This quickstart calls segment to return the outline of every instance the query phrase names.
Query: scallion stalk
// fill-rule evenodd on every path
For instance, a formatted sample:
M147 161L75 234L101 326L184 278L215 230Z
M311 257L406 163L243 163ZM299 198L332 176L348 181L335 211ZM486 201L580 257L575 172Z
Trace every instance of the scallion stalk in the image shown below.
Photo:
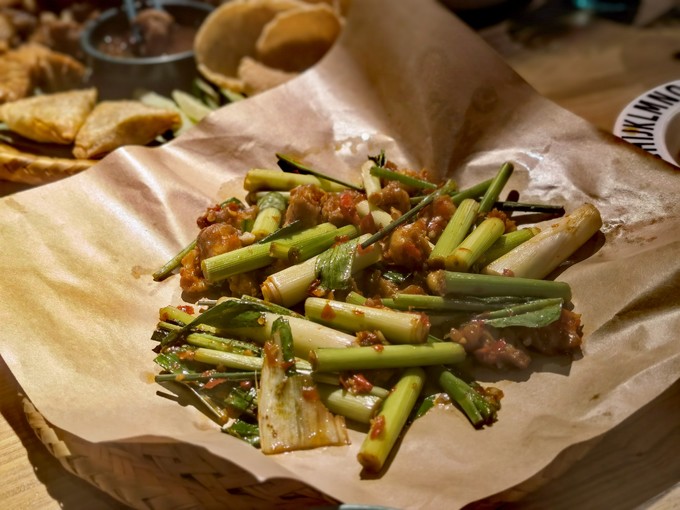
M267 277L261 286L261 290L266 300L289 307L295 305L307 297L309 288L317 280L316 267L318 255L300 264L291 266ZM378 246L373 246L368 249L357 250L352 265L352 274L366 268L380 260L381 252ZM366 234L358 238L361 240L366 239L370 236Z
M479 213L486 213L490 211L497 200L502 190L507 183L514 170L513 163L507 162L502 165L497 174L493 179L491 183L480 202Z
M338 371L413 367L440 364L454 364L462 362L465 358L465 351L461 345L450 342L441 342L415 345L383 345L360 347L355 347L343 349L323 348L315 349L310 356L310 361L315 372L333 372Z
M373 165L370 169L370 174L376 177L396 181L408 186L420 189L428 189L432 190L437 188L437 185L428 181L414 177L410 175L380 167Z
M602 220L599 211L591 204L584 204L569 214L551 222L549 226L533 237L484 267L481 272L490 275L504 274L528 278L543 278L547 276L595 234L602 227Z
M461 242L445 260L445 266L447 270L454 271L468 271L477 259L504 233L505 227L504 221L496 217L487 217Z
M317 390L321 399L324 404L332 413L340 415L359 423L368 424L379 409L384 399L370 394L353 394L342 388L326 384L317 384Z
M427 277L427 284L430 290L440 296L458 295L477 296L503 296L561 298L568 302L571 298L571 290L568 284L564 282L514 277L443 271L439 270L430 273Z
M347 187L310 175L296 174L284 172L280 170L264 169L255 169L248 170L244 179L244 188L246 191L253 192L266 190L271 191L289 191L298 186L303 185L315 185L328 192L345 190Z
M379 330L390 343L409 344L423 343L427 338L430 328L430 322L425 314L397 311L386 308L378 308L359 305L333 300L311 297L305 300L305 314L309 319L331 327L353 332Z
M251 232L257 240L261 239L277 230L286 208L286 200L279 192L270 192L257 201L258 213L255 219Z
M520 229L504 234L498 239L494 243L476 262L477 267L483 267L489 264L531 238L540 232L540 228L536 227L529 227Z
M370 429L361 446L357 456L359 463L369 472L379 472L382 468L393 447L397 441L420 394L425 380L425 372L420 368L411 368L404 371L399 380L388 397L384 401L381 411L376 418L372 420Z
M473 199L469 198L462 201L456 210L436 243L434 248L430 254L427 263L433 267L443 268L445 260L462 241L464 240L474 223L479 209L479 203Z
M289 263L294 264L304 261L318 254L331 247L340 238L352 239L357 237L360 233L357 227L353 225L347 225L337 228L328 223L332 228L325 231L320 231L312 237L308 237L301 241L295 242L284 240L272 242L270 249L270 254L276 258L287 259Z

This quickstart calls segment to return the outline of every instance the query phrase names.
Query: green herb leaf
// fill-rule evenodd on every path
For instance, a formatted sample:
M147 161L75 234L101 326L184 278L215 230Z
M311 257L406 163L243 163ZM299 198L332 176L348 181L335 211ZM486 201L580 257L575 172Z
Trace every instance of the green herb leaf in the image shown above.
M242 440L257 448L260 448L260 434L258 425L246 422L242 420L235 420L231 425L222 427L223 432Z
M561 304L552 304L540 309L506 317L484 320L485 324L498 328L517 326L536 328L544 327L556 321L560 318L562 308Z
M325 251L318 256L315 266L315 271L321 283L321 287L327 290L341 290L349 287L349 281L352 274L352 266L358 243L358 239L354 239L337 245Z
M230 327L236 324L241 327L263 326L264 322L262 312L267 311L267 307L260 303L238 299L229 299L218 304L203 313L197 317L190 323L177 330L172 332L161 342L161 346L164 347L179 342L183 339L200 324L204 324L218 327L222 324L229 323Z

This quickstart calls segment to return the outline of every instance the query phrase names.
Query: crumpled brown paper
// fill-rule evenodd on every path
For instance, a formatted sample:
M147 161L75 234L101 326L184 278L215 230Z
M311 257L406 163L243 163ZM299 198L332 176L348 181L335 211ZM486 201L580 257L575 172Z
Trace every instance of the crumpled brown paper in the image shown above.
M180 139L159 149L133 148L118 151L88 171L63 181L5 197L0 202L0 263L5 275L0 290L1 354L33 403L52 424L93 442L155 436L190 441L233 460L258 477L295 476L342 501L406 508L454 508L520 483L541 470L563 449L606 432L669 387L680 375L680 352L675 341L680 321L680 204L680 174L671 166L614 139L537 95L465 26L434 2L365 0L354 4L342 39L320 65L282 87L218 111ZM436 410L413 424L385 474L376 479L362 479L355 456L363 435L352 431L352 445L269 457L222 433L198 412L157 396L158 386L148 381L154 368L150 337L160 306L182 303L177 276L156 284L149 275L197 234L194 220L204 207L241 191L242 176L249 167L274 167L274 152L295 153L311 165L342 176L355 176L360 163L383 148L398 163L451 174L464 186L492 176L503 161L514 160L516 168L509 186L522 190L522 199L565 204L569 210L588 200L601 210L606 241L591 257L558 276L572 286L575 306L585 325L584 357L575 361L539 359L530 371L480 375L506 392L498 423L482 431L474 430L459 412Z

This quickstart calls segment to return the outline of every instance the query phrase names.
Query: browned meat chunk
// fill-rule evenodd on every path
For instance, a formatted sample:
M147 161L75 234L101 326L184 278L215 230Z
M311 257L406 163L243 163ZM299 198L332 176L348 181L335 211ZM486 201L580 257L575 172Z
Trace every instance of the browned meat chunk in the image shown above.
M526 351L513 345L502 338L498 338L490 328L484 327L480 322L471 322L458 329L452 327L449 337L453 342L461 344L467 352L472 354L478 361L484 365L500 368L514 367L522 369L527 368L532 360Z
M384 254L385 259L394 264L409 270L418 270L422 268L430 253L431 249L427 236L426 227L426 223L424 219L419 219L412 223L400 226L394 231L390 237L387 249Z
M224 223L219 223L208 226L200 231L197 238L197 248L201 261L239 248L243 245L239 237L240 231L228 224Z
M397 181L390 181L383 187L381 191L372 194L369 198L370 202L393 215L393 209L397 211L401 215L408 211L411 207L409 194Z
M244 223L255 218L257 214L257 207L242 207L238 202L230 202L222 206L216 205L208 208L197 220L197 224L200 229L216 223L226 223L233 226L238 229L243 230Z
M322 209L326 193L318 187L314 185L303 185L295 188L291 191L289 202L285 218L285 225L289 224L299 219L305 227L313 227L323 222Z
M445 195L435 199L431 205L425 208L423 216L427 222L427 235L430 240L434 242L439 238L456 210L456 206L452 201L450 196Z
M331 223L337 227L345 226L350 224L358 226L361 220L356 209L356 205L365 198L363 195L356 191L349 190L336 193L328 193L323 203L321 210L323 221Z
M559 320L543 328L513 327L505 328L505 333L509 341L526 346L543 354L551 356L573 352L581 347L582 339L582 330L580 322L580 315L568 310L563 309Z

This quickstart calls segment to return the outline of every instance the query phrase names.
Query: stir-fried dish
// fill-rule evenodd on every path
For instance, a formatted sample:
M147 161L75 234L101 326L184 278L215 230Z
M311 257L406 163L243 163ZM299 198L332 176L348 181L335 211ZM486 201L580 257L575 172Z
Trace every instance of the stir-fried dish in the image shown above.
M360 170L361 185L331 178L285 155L277 155L279 170L251 169L244 178L247 200L230 199L211 207L197 218L198 237L153 275L159 281L177 272L185 296L198 304L163 307L154 337L158 342L156 362L163 368L156 381L184 384L209 408L226 432L247 441L268 453L348 444L347 425L367 432L357 458L366 471L380 471L397 441L411 422L437 404L463 411L474 427L490 426L497 418L503 391L482 386L470 378L470 365L481 364L501 370L529 368L533 354L570 356L580 351L582 332L579 314L573 310L569 284L549 278L552 272L599 231L602 221L596 208L587 203L566 214L562 205L521 203L512 191L507 201L499 199L515 167L503 163L495 177L461 190L454 181L435 182L426 172L399 168L381 153L370 157ZM536 215L551 222L535 224Z

